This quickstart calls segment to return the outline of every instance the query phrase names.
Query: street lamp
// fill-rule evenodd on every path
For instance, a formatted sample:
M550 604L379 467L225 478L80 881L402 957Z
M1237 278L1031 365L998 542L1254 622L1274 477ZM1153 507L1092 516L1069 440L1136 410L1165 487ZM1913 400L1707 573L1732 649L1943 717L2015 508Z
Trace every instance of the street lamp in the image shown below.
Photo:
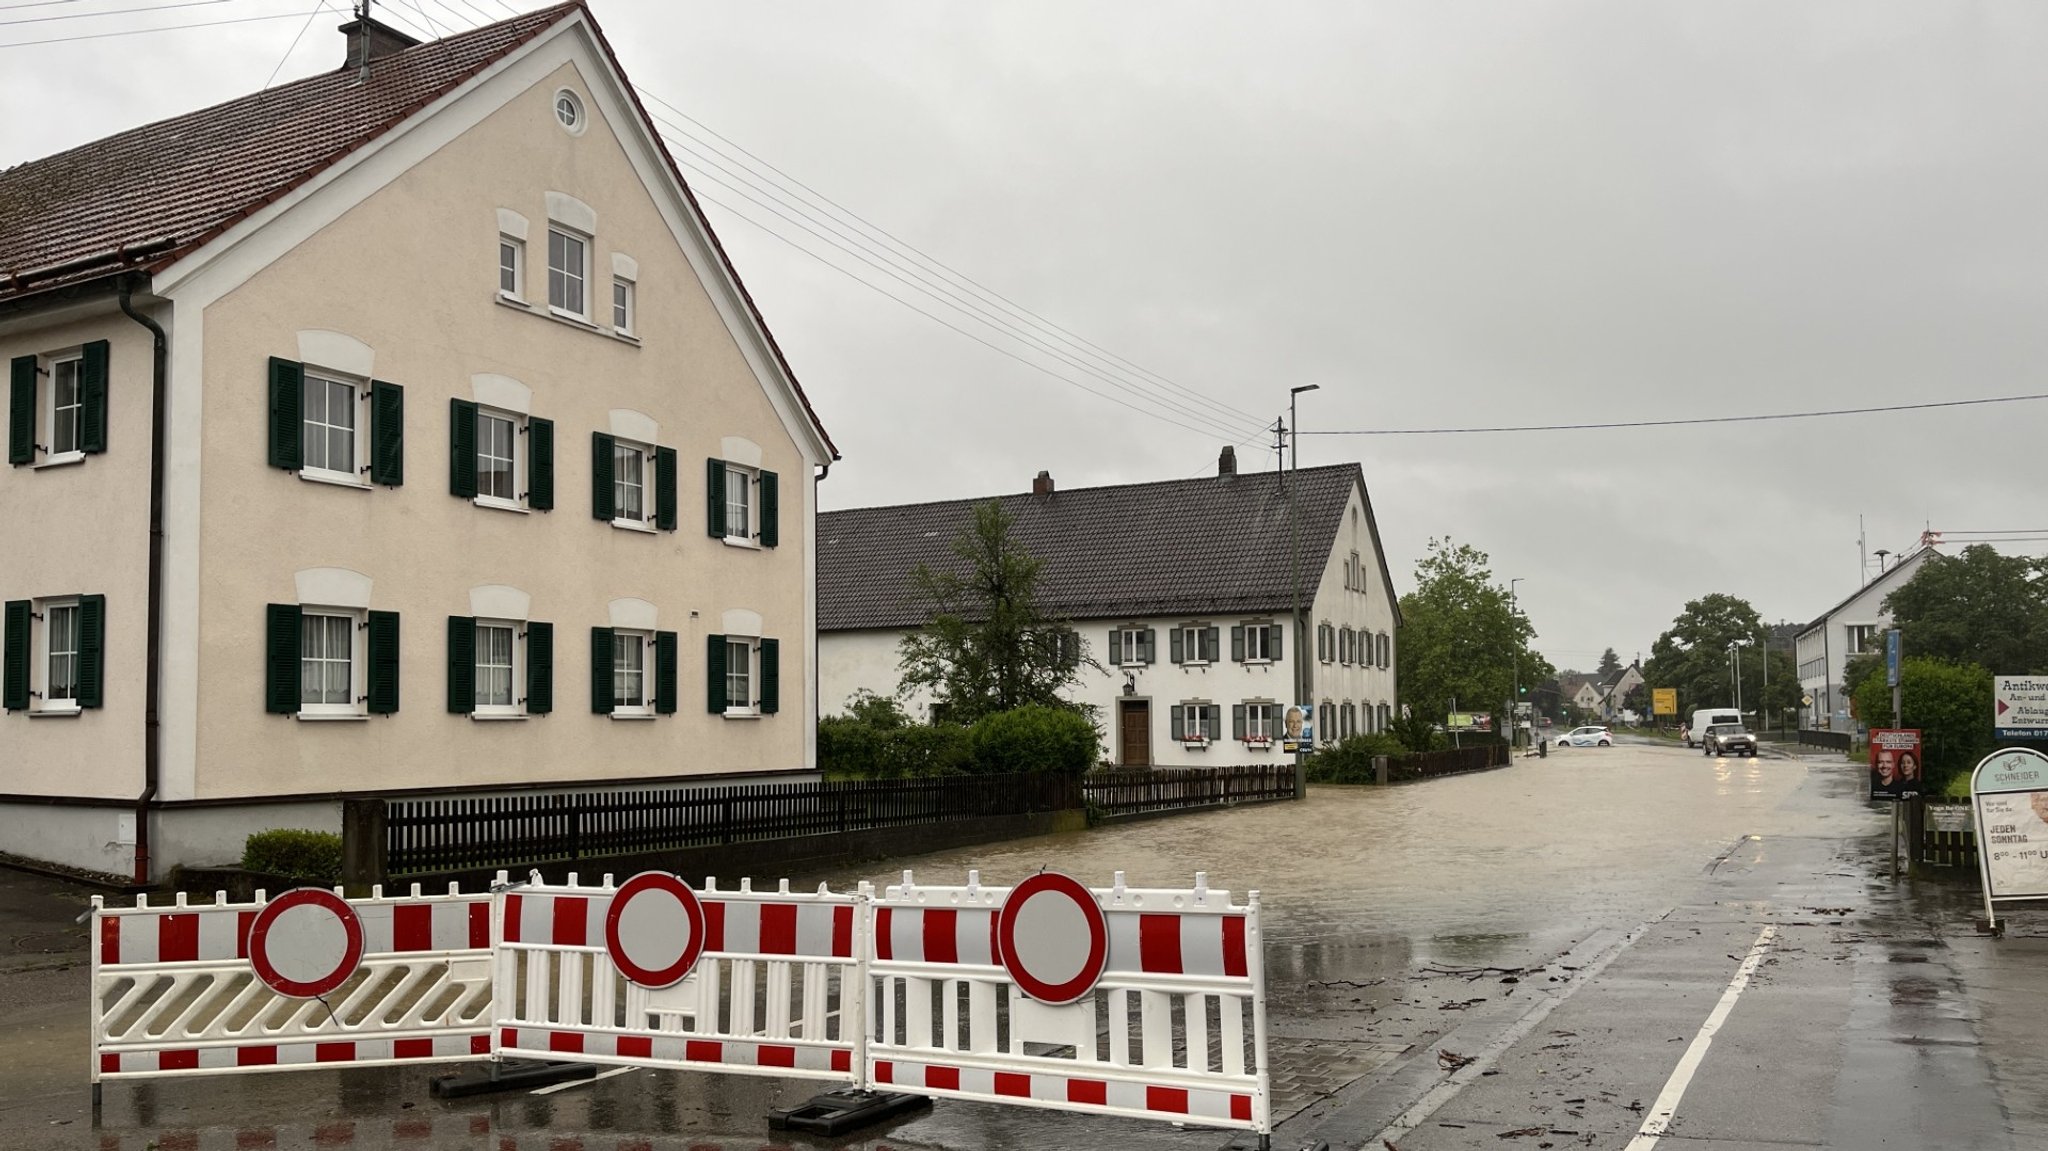
M1519 619L1516 585L1524 580L1522 576L1510 579L1511 617L1511 633L1514 695L1510 702L1510 714L1505 717L1510 726L1510 743L1512 747L1519 743L1519 717L1516 712L1521 702L1521 693L1519 681L1519 636L1512 632L1513 623ZM1533 723L1531 730L1533 739Z
M1739 649L1750 645L1753 641L1746 638L1731 640L1728 646L1732 671L1734 691L1734 705L1740 716L1742 710L1742 700L1739 655Z
M1294 704L1307 708L1310 693L1306 680L1307 674L1306 651L1301 604L1301 573L1300 536L1295 476L1298 469L1298 418L1296 414L1297 399L1300 394L1319 389L1319 385L1313 383L1290 388L1289 396L1289 475L1286 483L1291 534L1292 574L1292 628L1294 644ZM1306 798L1305 773L1300 766L1305 754L1302 740L1296 743L1296 798Z

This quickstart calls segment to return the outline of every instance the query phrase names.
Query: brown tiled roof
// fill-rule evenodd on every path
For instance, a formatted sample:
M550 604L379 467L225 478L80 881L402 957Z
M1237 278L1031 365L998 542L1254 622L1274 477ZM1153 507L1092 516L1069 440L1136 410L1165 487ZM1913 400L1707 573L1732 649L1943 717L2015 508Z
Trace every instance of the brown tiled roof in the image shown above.
M1020 546L1042 562L1040 606L1052 615L1069 620L1121 620L1140 616L1283 612L1290 608L1292 567L1287 498L1278 474L1263 473L1066 490L1044 497L1022 494L999 497ZM819 629L825 631L914 627L927 621L931 609L913 594L909 574L921 563L938 570L966 570L952 548L981 499L821 512L818 524ZM1302 469L1298 474L1304 599L1311 599L1337 535L1351 488L1364 484L1360 467L1352 464Z

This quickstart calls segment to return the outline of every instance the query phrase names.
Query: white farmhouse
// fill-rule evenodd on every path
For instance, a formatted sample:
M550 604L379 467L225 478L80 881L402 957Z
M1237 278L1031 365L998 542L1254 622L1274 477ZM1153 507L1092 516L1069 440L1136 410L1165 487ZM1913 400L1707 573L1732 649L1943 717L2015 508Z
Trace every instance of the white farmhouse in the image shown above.
M1883 607L1883 599L1912 578L1929 558L1940 554L1930 547L1922 547L1897 562L1809 624L1795 639L1795 654L1804 699L1802 725L1809 729L1852 730L1849 703L1843 692L1844 671L1848 658L1868 652L1881 652L1893 618Z
M1282 752L1297 661L1306 675L1317 742L1385 729L1397 712L1396 649L1399 613L1361 469L1355 464L1303 469L1293 475L1237 473L1233 451L1225 447L1215 477L1057 491L1050 476L1041 472L1030 493L995 497L1014 521L1013 536L1043 563L1040 592L1043 609L1078 628L1103 671L1084 670L1072 698L1098 707L1110 761L1120 765L1209 766L1276 762ZM856 691L897 694L900 640L928 620L931 606L916 599L909 576L920 565L959 568L952 546L982 499L822 512L819 517L819 699L824 712L839 710ZM1289 484L1300 516L1299 619L1292 619L1297 569L1291 545ZM904 699L914 717L930 719L933 699L914 692Z

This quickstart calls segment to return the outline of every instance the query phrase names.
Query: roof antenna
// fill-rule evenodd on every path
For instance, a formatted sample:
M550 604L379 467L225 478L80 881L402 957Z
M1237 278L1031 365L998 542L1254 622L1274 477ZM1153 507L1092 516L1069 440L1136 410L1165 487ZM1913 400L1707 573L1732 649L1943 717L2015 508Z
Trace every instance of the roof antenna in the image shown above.
M370 39L369 22L371 18L371 10L372 0L361 0L356 9L356 16L361 23L358 40L362 45L358 84L367 84L369 79Z

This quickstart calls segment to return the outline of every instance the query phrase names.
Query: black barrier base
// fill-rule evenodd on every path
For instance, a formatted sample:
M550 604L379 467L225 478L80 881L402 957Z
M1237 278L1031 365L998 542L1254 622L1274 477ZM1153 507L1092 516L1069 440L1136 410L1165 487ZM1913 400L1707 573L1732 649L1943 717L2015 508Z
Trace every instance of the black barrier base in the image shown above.
M921 1095L840 1090L815 1096L799 1107L769 1110L768 1122L771 1129L796 1131L825 1136L836 1136L930 1107L932 1099Z
M1270 1151L1274 1145L1271 1136L1246 1133L1237 1136L1229 1143L1224 1146L1220 1151ZM1298 1145L1300 1151L1329 1151L1329 1142L1320 1139Z
M531 1060L508 1060L481 1066L462 1073L433 1080L430 1084L430 1093L436 1098L449 1099L509 1090L514 1090L594 1077L597 1069L593 1064L560 1063Z

